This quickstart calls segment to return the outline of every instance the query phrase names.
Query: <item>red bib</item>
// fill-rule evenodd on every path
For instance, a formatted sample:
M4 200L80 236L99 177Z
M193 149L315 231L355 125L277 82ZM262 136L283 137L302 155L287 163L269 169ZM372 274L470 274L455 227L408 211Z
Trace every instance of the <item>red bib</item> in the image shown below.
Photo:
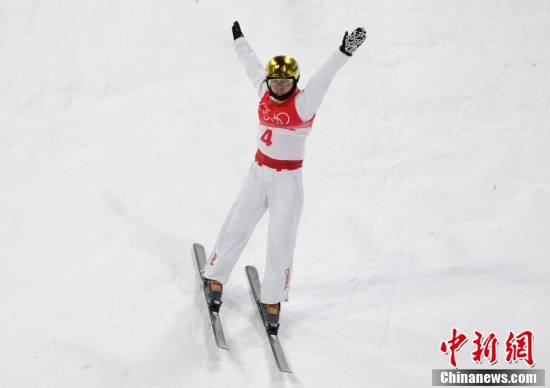
M312 126L315 115L310 119L306 121L304 121L300 118L296 109L295 102L296 96L299 94L300 90L296 89L294 93L286 100L280 103L273 102L273 101L270 97L269 89L265 92L259 104L258 113L260 125L268 127L281 128L291 130L295 130L301 128L308 128Z

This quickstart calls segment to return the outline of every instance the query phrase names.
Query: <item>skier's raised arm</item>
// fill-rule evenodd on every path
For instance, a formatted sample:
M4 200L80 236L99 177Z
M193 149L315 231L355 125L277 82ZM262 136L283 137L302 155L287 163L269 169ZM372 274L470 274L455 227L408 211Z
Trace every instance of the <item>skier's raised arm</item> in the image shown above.
M341 46L328 59L310 80L303 91L296 97L296 106L298 113L303 120L308 120L315 114L321 103L332 80L337 72L347 61L365 40L366 36L366 31L362 28L357 28L350 34L346 31L343 38Z
M266 91L265 79L265 72L263 67L252 48L244 37L239 24L236 20L232 27L235 51L249 78L252 82L256 90L260 96Z

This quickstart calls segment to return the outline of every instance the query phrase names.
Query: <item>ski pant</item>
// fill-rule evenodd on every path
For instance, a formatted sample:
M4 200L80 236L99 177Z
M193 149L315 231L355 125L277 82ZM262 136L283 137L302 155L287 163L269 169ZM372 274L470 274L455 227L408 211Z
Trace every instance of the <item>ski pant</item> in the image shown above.
M234 267L258 222L267 209L269 209L269 224L265 272L261 286L261 302L270 304L287 301L292 269L292 265L298 227L303 206L303 196L302 173L301 169L279 171L253 163L240 191L231 208L221 228L213 252L205 265L204 278L215 279L223 284L227 282Z

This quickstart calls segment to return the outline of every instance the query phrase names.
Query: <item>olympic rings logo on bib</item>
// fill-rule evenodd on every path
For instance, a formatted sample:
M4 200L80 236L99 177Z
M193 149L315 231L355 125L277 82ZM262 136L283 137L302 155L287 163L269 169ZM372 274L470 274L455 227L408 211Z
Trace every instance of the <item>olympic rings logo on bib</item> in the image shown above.
M273 113L265 103L261 103L259 107L264 120L264 121L272 123L278 125L285 125L289 124L290 120L290 115L285 112Z

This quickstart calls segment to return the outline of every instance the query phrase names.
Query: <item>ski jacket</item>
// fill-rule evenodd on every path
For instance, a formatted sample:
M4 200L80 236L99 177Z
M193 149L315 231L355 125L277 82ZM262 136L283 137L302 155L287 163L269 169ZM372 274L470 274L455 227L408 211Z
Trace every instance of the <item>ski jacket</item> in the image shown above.
M256 154L256 161L269 167L279 169L293 169L301 167L305 152L305 141L310 132L317 111L335 74L350 59L338 49L334 52L309 81L303 90L297 89L288 99L281 103L275 102L270 98L270 93L265 82L266 78L264 68L246 39L242 37L234 40L234 45L237 55L260 98L258 109L259 123L257 135L258 150Z

